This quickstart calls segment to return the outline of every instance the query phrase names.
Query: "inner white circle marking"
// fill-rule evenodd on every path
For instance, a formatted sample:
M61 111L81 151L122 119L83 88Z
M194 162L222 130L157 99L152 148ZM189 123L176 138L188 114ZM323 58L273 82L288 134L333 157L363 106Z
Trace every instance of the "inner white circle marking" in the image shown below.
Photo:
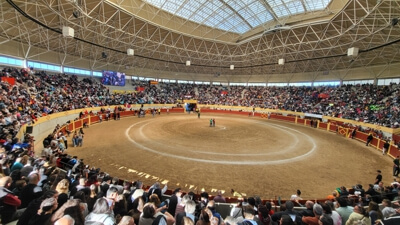
M148 122L144 125L140 126L139 130L140 136L147 138L143 133L142 130L146 125L152 123L151 121L142 121L134 124L127 128L125 132L125 135L129 141L143 150L164 156L178 159L187 160L198 162L231 165L270 165L283 164L302 160L307 157L311 155L315 150L317 146L314 140L309 136L294 129L280 125L266 123L264 122L252 122L268 126L273 126L286 132L295 137L296 143L292 144L291 146L284 150L284 152L289 151L295 147L298 141L297 135L295 135L291 132L294 132L304 136L312 144L312 148L304 154L294 157L288 159L272 160L259 161L239 160L230 161L222 160L210 160L194 158L183 156L176 155L165 152L158 151L152 148L150 148L139 143L130 137L129 133L132 128L143 123ZM214 153L206 152L209 154L215 154L236 156L243 156L244 154L235 154L218 153ZM256 154L251 154L246 154L244 155L265 155L272 154L274 153ZM243 120L245 119L228 118L231 120ZM246 122L250 122L247 119ZM201 152L199 151L193 151L196 152ZM163 144L164 148L166 146ZM283 151L279 151L282 153Z

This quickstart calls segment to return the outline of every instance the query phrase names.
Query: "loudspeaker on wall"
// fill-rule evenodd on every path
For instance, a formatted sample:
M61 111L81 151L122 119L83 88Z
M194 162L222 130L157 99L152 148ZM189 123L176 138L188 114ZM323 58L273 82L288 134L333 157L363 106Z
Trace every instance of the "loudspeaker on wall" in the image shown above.
M26 133L28 134L32 134L33 130L33 126L27 126L26 129Z

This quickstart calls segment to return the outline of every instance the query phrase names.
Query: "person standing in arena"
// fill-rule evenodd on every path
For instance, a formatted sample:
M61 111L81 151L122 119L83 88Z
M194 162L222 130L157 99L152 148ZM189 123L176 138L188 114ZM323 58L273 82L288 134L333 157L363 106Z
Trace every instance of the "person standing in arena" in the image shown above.
M213 117L212 122L212 126L215 127L215 119Z
M371 141L373 140L373 136L371 132L367 138L366 146L368 146Z
M397 177L400 171L400 163L399 154L393 161L394 165L393 166L393 176L396 176Z
M389 140L386 140L386 141L383 146L382 152L383 156L384 154L385 156L388 151L390 146Z
M377 170L377 174L378 173L375 180L374 184L378 185L380 181L381 183L382 179L381 170Z

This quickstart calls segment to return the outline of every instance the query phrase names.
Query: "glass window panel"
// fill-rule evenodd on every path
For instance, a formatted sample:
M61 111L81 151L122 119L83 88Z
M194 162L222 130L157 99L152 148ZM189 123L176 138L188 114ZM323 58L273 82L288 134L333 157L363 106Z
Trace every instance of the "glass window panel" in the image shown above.
M98 77L102 77L102 72L100 72L94 71L93 74L93 76Z
M286 86L289 84L285 83L268 83L267 87L268 86L279 86L277 87L282 86Z
M266 83L248 83L248 86L266 86Z
M319 82L314 82L313 86L335 86L340 85L340 81L323 81Z
M23 66L23 60L18 59L5 56L0 56L0 63L10 65L20 66L19 67Z

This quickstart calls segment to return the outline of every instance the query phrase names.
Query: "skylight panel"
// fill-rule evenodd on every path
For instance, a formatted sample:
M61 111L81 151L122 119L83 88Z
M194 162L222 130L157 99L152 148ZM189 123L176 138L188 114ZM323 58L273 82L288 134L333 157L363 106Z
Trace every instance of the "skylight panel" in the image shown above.
M307 11L313 11L325 9L329 4L331 0L304 0L304 1Z
M242 9L246 6L243 1L231 0L225 0L226 3L236 11L238 11Z
M279 6L275 6L274 9L275 14L279 17L283 17L291 15L290 14L290 13L284 5L277 5Z
M213 26L217 25L218 24L224 20L224 16L223 18L220 14L216 14L214 13L210 15L205 22L205 23L210 25Z
M146 0L146 2L148 2L150 4L155 6L156 7L161 8L162 6L166 1L167 0Z
M259 26L278 17L285 17L312 11L321 10L325 9L332 0L141 0L154 6L178 16L194 22L221 29L233 32L244 33L255 27Z
M164 4L162 9L170 12L174 14L175 14L178 9L179 9L179 5L177 3L170 1L169 1Z
M305 10L301 2L302 1L293 1L286 4L286 5L292 15L302 13L306 12L305 11Z
M249 30L249 26L243 22L239 24L233 26L231 31L233 32L240 33L244 33L248 31Z

